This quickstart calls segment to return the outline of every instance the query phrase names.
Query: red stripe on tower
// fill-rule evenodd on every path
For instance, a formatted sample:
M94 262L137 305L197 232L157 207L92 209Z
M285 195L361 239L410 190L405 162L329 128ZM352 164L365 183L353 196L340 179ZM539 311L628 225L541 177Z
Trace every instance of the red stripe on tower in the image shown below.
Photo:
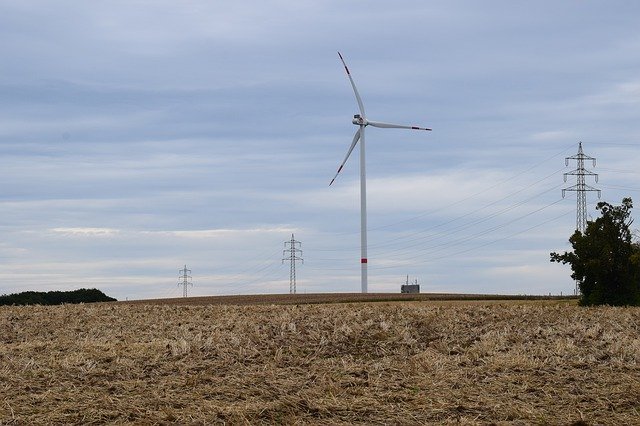
M361 261L361 263L368 263L368 260L366 258L362 258Z

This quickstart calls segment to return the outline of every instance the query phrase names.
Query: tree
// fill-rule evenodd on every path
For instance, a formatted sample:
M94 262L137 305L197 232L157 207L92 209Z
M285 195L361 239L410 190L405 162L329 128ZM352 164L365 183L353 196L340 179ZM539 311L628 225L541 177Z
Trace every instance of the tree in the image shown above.
M569 239L574 251L562 253L551 253L551 261L571 265L572 272L571 277L578 282L582 296L580 301L581 305L640 305L640 246L632 241L632 233L630 229L633 220L630 216L630 211L633 207L631 198L623 198L621 206L613 206L605 202L598 203L597 208L601 213L601 218L588 222L584 235L577 230Z

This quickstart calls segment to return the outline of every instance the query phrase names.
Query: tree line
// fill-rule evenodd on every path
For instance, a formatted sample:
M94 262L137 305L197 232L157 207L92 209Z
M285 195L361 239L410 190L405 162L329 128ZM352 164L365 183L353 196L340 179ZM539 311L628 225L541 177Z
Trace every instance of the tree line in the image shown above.
M30 291L0 296L0 306L5 305L58 305L68 303L72 304L83 303L106 302L116 301L116 299L108 296L98 289L83 289L85 288L71 291L58 291L40 292Z

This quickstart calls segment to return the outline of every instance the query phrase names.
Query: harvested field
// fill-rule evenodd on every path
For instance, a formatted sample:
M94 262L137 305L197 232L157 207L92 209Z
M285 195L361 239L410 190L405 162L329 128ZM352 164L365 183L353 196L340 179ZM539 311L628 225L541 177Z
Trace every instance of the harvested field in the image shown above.
M425 302L283 305L205 305L188 306L120 303L45 307L0 307L0 424L101 424L105 423L178 424L289 424L293 423L338 424L512 423L517 424L571 424L581 420L589 424L638 424L640 420L640 310L636 308L580 308L569 302L487 302L446 304Z
M130 301L119 303L142 304L197 305L212 305L216 304L233 305L291 304L315 304L340 303L402 301L495 301L500 300L504 301L511 300L515 301L530 300L577 300L576 296L537 296L515 295L468 294L434 293L404 294L398 293L317 293L315 294L270 294L246 295L188 297Z

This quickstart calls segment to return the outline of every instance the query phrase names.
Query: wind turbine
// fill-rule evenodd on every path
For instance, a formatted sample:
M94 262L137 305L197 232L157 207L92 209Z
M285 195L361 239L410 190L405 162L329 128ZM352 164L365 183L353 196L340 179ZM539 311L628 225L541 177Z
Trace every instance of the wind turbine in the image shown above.
M342 62L354 92L360 113L353 116L352 123L358 127L351 144L345 157L329 185L331 186L343 168L353 150L358 142L360 142L360 193L361 215L361 289L362 293L368 293L368 279L367 236L366 194L365 141L365 127L370 126L381 128L393 128L431 131L431 129L422 127L393 124L368 120L366 116L363 103L349 70L340 52L337 52Z

